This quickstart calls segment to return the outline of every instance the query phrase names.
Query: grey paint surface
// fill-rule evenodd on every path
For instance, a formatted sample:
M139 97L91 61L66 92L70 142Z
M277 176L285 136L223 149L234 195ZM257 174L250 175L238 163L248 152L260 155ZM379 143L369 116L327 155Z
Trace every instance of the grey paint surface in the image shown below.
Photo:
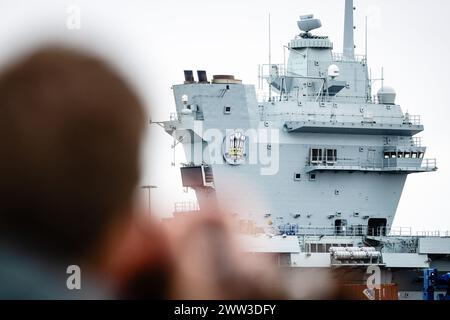
M450 238L423 238L419 239L419 252L423 254L450 254Z
M440 256L440 268L449 267L447 239L417 237L410 235L397 234L391 228L408 174L437 171L436 162L425 160L426 149L415 136L425 129L419 117L404 113L401 107L394 103L395 93L391 88L382 89L374 98L366 57L356 56L348 49L350 35L346 35L346 51L344 55L333 53L333 43L326 37L317 37L304 32L290 42L290 54L286 66L269 67L272 71L263 76L273 89L270 99L257 99L254 85L208 83L207 84L187 83L173 87L178 119L163 123L167 131L184 145L188 166L207 166L213 169L214 186L194 187L201 208L215 204L237 215L240 219L253 221L268 234L283 235L287 227L294 227L300 246L300 252L290 254L290 266L301 268L327 268L335 264L329 250L333 247L355 248L369 246L382 253L381 261L337 261L342 267L376 265L384 268L384 284L393 281L390 268L395 268L395 280L409 291L420 291L420 286L407 287L418 276L417 269L429 267L429 252ZM224 137L231 130L258 129L264 131L275 130L279 136L278 141L268 143L249 139L246 143L248 150L254 147L272 154L279 149L279 169L274 175L261 175L262 164L244 163L230 166L226 161L212 164L209 155L215 145L204 136L211 129L221 132ZM332 161L326 158L313 159L311 155L314 149L335 151ZM371 237L369 233L373 219L385 219L381 233ZM249 241L249 246L256 246L258 252L264 251L254 239ZM288 253L284 244L278 244L278 253ZM273 240L265 251L276 252ZM330 75L330 70L339 68L339 75ZM194 148L198 148L203 152L193 154ZM343 220L345 228L337 227Z

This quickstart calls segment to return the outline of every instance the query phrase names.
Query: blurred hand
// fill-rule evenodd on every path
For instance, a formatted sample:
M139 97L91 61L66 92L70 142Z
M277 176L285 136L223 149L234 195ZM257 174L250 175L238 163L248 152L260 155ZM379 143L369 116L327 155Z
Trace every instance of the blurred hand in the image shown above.
M206 299L210 300L223 299L280 299L286 297L279 282L278 268L274 266L264 257L243 253L236 240L230 222L223 214L199 214L174 221L168 225L171 250L174 255L174 271L171 289L171 297L177 299Z

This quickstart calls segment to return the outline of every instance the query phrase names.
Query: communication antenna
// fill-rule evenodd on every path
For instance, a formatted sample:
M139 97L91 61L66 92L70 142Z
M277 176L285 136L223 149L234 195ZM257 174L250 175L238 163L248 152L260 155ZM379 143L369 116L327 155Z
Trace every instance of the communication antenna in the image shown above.
M365 19L365 59L366 71L367 73L368 63L368 18L366 14ZM371 100L372 91L372 87L371 70L370 73L367 89L367 95Z
M349 60L353 60L355 57L354 33L354 12L353 0L345 0L345 11L344 42L343 49L344 53L344 57L348 58Z
M270 76L272 66L271 63L271 16L269 12L268 21L268 33L269 51L269 74ZM269 77L269 101L273 100L272 99L272 87L271 82Z
M366 64L367 66L368 54L368 18L366 15L365 20L365 52Z

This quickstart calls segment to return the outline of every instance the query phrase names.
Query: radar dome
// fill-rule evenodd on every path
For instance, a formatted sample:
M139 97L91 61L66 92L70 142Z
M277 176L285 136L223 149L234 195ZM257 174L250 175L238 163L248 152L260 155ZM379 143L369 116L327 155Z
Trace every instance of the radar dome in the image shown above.
M381 88L380 89L377 94L379 103L382 104L390 105L394 105L395 104L396 94L395 90L393 88L386 86L385 86Z
M340 70L338 66L334 64L333 64L328 67L328 76L332 78L335 78L339 76L340 72Z
M189 108L183 108L181 112L182 114L183 115L187 115L185 116L192 115L193 111Z

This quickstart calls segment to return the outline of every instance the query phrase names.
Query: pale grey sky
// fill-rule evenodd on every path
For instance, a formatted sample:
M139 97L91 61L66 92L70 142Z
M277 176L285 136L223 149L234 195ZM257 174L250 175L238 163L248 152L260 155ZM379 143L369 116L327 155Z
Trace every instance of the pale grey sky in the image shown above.
M330 36L335 45L335 52L342 52L343 10L344 0L303 0L255 1L233 0L222 1L200 0L96 0L0 0L0 65L44 41L53 41L85 46L107 57L125 73L135 84L155 120L166 120L175 109L170 86L182 82L184 69L205 69L210 74L233 74L251 84L257 84L257 64L267 62L267 17L270 11L272 18L272 53L274 62L283 62L283 47L298 31L296 24L299 15L313 13L322 20L323 27L318 33ZM447 57L450 47L448 33L450 22L447 16L450 11L450 2L446 0L431 0L427 2L415 0L355 0L355 16L357 53L364 53L364 18L369 16L369 64L375 76L379 76L379 71L384 65L386 84L395 88L398 94L397 101L405 111L421 115L427 129L421 136L428 147L427 158L438 158L438 173L411 175L408 179L395 222L396 226L412 227L418 230L450 230L450 184L449 109L448 80L450 61ZM174 202L193 199L193 194L183 194L178 169L170 166L172 160L171 139L158 126L148 129L148 139L145 144L142 184L155 184L160 187L153 194L154 209L164 215L170 214ZM81 11L81 30L69 30L66 26L68 15L67 9L76 5ZM183 153L179 146L176 162L183 162Z

